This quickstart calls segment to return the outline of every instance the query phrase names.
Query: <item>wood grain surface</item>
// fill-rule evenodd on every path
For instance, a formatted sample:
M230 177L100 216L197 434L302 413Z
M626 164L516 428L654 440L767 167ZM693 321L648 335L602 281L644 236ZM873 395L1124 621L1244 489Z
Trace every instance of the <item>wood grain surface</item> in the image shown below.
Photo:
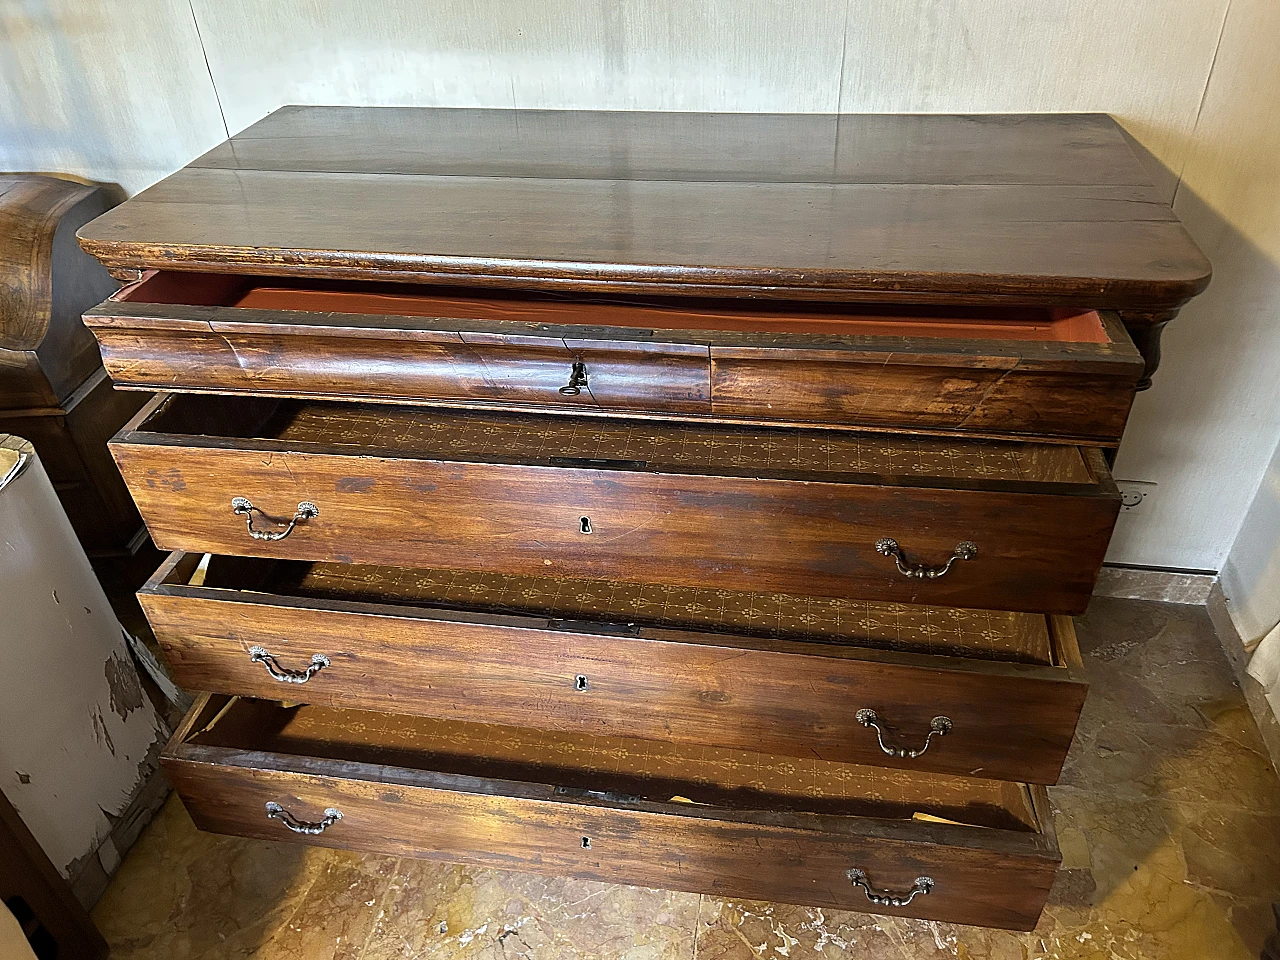
M1178 306L1208 283L1209 265L1143 175L1114 120L1096 115L1010 116L971 126L956 117L788 117L630 114L491 111L370 111L364 121L341 133L326 109L293 109L285 119L292 134L274 137L268 124L235 139L80 231L83 247L114 268L170 267L292 275L403 278L509 286L696 292L847 300L926 297L1113 307ZM780 161L794 154L797 126L813 133L814 145L835 139L835 151L810 149L797 174L784 173ZM687 137L669 138L672 121L687 127Z
M560 110L445 109L286 106L280 108L198 159L192 166L221 169L549 178L783 182L938 183L1073 185L1100 183L1144 187L1149 177L1131 151L1117 149L1118 127L1105 114L1047 115L969 115L781 114Z
M102 345L105 362L117 382L137 387L418 402L439 400L639 414L669 414L995 435L1027 435L1103 444L1118 443L1144 362L1114 314L1049 308L877 307L729 300L480 295L458 291L439 297L402 285L319 283L309 287L262 287L248 278L164 271L150 276L86 315ZM584 364L585 386L577 395L564 396L575 361Z
M81 321L81 312L111 294L117 286L99 263L78 249L74 231L112 206L116 199L110 188L37 175L0 175L0 411L32 415L59 415L62 405L100 366L97 345Z
M32 949L14 957L75 957L84 960L103 960L109 953L108 945L91 918L19 814L4 794L0 792L0 909L9 910L17 919L24 938L20 943ZM4 947L14 942L5 936Z
M157 544L177 550L140 596L181 683L210 690L166 750L165 763L200 826L248 836L299 839L264 813L269 800L308 820L337 805L345 816L309 842L832 908L869 908L845 871L862 867L876 886L904 894L918 875L938 883L900 915L1030 929L1043 907L1059 856L1042 783L1058 778L1086 691L1069 616L1087 604L1120 504L1101 449L1119 443L1132 400L1159 363L1159 330L1208 282L1209 266L1142 169L1116 123L1106 116L786 116L287 107L80 231L81 245L135 284L88 315L112 376L130 387L180 390L147 405L111 447ZM953 725L919 757L889 756L855 712L874 708L890 746L919 747L934 716ZM876 542L892 536L910 564L939 568L968 540L977 551L934 577L907 576ZM304 684L281 684L252 648L264 647L282 670L319 666ZM249 523L231 510L234 497L253 500ZM282 532L303 500L319 510Z
M83 548L92 556L126 554L131 541L142 532L142 520L107 448L108 440L147 402L147 394L115 389L100 366L96 375L66 401L65 409L59 414L16 415L0 410L0 431L29 439L36 447L42 463Z
M817 598L682 592L623 584L517 579L514 584L454 571L406 571L319 564L302 571L269 571L270 563L216 557L202 585L189 583L200 556L175 554L139 595L176 681L186 688L406 714L643 739L1007 780L1055 783L1073 735L1085 691L1067 617L1053 624L1052 641L1044 617L884 604L834 604ZM914 759L887 756L854 714L864 706L878 711L890 745L919 749L935 716L947 716L955 728ZM260 645L286 670L304 671L318 653L330 662L302 684L283 684L249 656ZM1021 663L995 659L1042 652L1048 663ZM398 599L413 585L415 601Z
M767 758L742 754L720 764L623 741L564 737L337 711L306 721L307 707L282 711L240 700L225 708L219 700L199 702L165 751L164 765L199 826L218 832L473 863L732 896L865 911L869 902L845 877L849 868L862 868L875 885L904 892L922 874L936 880L935 890L895 914L1029 929L1038 918L1059 860L1043 792L1006 784L847 768L812 774L836 790L831 796L817 795ZM326 808L338 808L344 817L318 836L299 837L265 815L267 802L279 803L300 819L319 820ZM953 823L920 822L914 813L942 816ZM878 792L892 793L894 801L864 803ZM630 771L612 775L620 757Z
M37 175L0 175L0 433L10 433L32 440L82 545L92 554L124 553L141 528L140 518L107 451L106 442L147 399L140 393L114 390L103 369L96 340L81 320L81 313L119 287L103 267L76 245L75 230L116 203L114 188Z
M794 593L967 607L1070 613L1084 610L1118 511L1118 495L1096 450L960 440L934 453L921 468L895 466L920 450L874 461L883 441L868 442L868 460L835 461L806 430L756 434L724 428L697 428L726 452L713 458L678 429L627 424L602 432L594 422L393 407L372 410L362 421L349 407L298 402L271 408L275 419L253 424L250 401L239 401L241 414L227 415L232 399L181 397L157 401L155 423L147 409L111 443L113 453L157 545L166 549L400 566L433 566L516 574L551 574ZM287 520L301 501L313 501L321 512L279 541L253 539L230 507L234 497L247 497L271 519L256 518L259 526ZM911 563L942 565L963 540L977 543L978 555L935 579L907 578L874 545L883 537L897 538ZM1013 479L990 478L983 463L1017 450L1036 471ZM186 410L219 425L212 435L183 426ZM534 450L519 436L544 442Z

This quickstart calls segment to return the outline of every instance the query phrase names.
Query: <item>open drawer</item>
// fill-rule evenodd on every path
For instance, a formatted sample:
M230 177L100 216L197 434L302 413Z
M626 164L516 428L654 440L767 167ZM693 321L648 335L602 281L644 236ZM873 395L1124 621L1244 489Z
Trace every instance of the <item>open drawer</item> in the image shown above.
M199 700L163 754L164 768L199 827L221 833L437 859L734 897L876 912L987 926L1030 930L1039 917L1060 862L1044 788L740 753L718 752L591 736L556 735L508 728L208 696Z
M1086 691L1070 618L1027 614L947 609L662 585L220 557L174 553L138 595L178 683L191 689L407 714L620 736L999 779L1055 783L1072 739Z
M1050 308L907 307L773 302L734 299L555 296L388 284L154 271L84 316L99 339L106 368L120 385L150 389L552 408L581 412L799 422L995 436L1039 436L1103 445L1118 443L1144 362L1115 315Z
M656 423L530 414L177 394L159 397L117 435L110 447L157 546L187 551L521 574L599 578L967 607L1075 613L1087 604L1119 507L1119 496L1098 450L1059 445L883 436L832 430Z

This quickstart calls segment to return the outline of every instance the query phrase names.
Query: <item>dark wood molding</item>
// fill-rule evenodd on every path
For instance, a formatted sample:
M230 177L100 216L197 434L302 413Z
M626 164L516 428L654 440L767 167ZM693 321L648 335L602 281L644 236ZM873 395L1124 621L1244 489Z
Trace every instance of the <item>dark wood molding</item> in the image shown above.
M32 440L82 545L90 554L124 554L142 525L107 451L105 443L138 405L138 396L114 390L103 369L97 342L82 320L82 313L118 288L107 272L75 243L75 230L116 203L115 189L36 175L0 176L0 361L0 433L9 432Z
M1049 303L1078 307L1173 308L1198 293L1208 281L1210 266L1145 175L1115 121L1099 114L976 117L727 115L485 110L392 110L359 115L354 130L336 129L334 109L293 107L237 136L81 231L83 247L112 266L374 279L603 293L690 294L786 299ZM288 126L289 136L263 134Z
M1119 315L1131 339L1142 355L1144 362L1144 367L1142 375L1135 387L1136 392L1151 388L1153 376L1158 368L1161 360L1161 336L1166 325L1178 315L1179 308L1170 309L1141 311L1137 310L1120 310Z

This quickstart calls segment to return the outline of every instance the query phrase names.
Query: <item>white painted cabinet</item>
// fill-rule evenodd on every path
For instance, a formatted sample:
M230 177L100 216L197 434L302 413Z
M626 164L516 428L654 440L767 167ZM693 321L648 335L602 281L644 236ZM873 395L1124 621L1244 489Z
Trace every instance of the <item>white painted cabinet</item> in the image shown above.
M90 857L97 856L109 875L118 857L110 839L113 819L124 813L154 767L154 757L163 727L139 682L122 629L78 541L34 449L24 440L0 433L0 787L63 876L74 881Z

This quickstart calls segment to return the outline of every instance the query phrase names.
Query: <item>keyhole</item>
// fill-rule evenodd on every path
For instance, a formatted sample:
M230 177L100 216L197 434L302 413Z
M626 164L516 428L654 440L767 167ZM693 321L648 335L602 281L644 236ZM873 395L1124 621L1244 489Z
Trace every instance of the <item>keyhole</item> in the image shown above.
M590 849L591 845L590 838L583 836L582 839L582 847L585 849Z
M583 515L580 519L580 532L583 534L591 534L593 531L589 517Z
M588 689L588 678L584 675L577 675L574 682L575 690L580 691L584 691Z

